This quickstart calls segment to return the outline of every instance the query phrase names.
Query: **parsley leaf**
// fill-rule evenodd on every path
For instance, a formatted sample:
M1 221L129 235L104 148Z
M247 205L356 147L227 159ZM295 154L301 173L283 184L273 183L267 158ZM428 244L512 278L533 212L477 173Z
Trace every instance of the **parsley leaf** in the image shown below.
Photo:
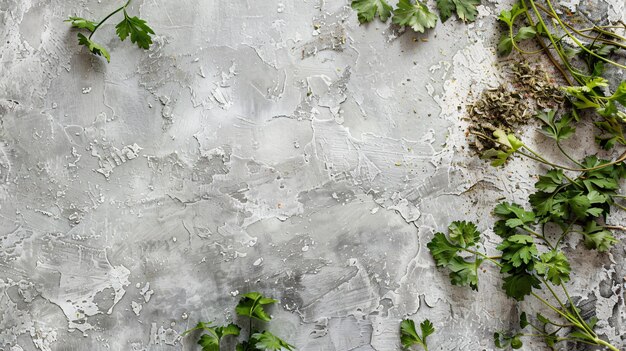
M532 212L524 210L520 205L503 202L497 205L494 210L494 213L500 217L506 219L505 225L511 228L515 228L526 225L535 223L535 214Z
M461 248L450 243L446 237L443 233L436 233L431 241L427 245L432 255L435 260L437 266L444 267L448 265L453 259Z
M468 261L456 255L447 266L450 271L449 277L453 285L462 286L469 286L473 290L478 290L478 267L482 264L483 260L478 258L474 261Z
M406 319L401 322L400 326L401 342L403 348L407 349L413 346L418 345L423 347L427 350L427 344L426 340L428 336L433 334L435 331L433 324L427 319L420 323L421 336L417 333L414 321L409 319Z
M563 185L564 175L562 169L553 169L548 171L546 175L539 177L539 181L535 185L536 188L544 192L551 193L556 191L559 186Z
M497 348L505 348L509 346L514 349L519 349L524 345L520 339L521 334L510 335L506 333L500 332L494 332L494 343Z
M474 223L465 221L454 221L448 226L449 232L449 236L452 241L458 243L458 245L464 248L475 245L480 237L480 231L479 233L476 226Z
M264 309L263 306L273 304L277 302L277 300L265 297L257 292L251 292L243 295L235 309L237 314L241 316L245 316L268 322L271 318Z
M150 35L155 33L146 23L146 21L137 17L129 17L124 9L124 19L120 23L116 25L116 33L123 42L130 34L130 39L132 43L136 43L141 48L148 49L152 42Z
M207 328L208 334L203 334L200 338L198 342L199 345L202 346L202 351L220 351L220 345L221 339L225 336L229 335L238 336L240 331L239 327L233 324L229 324L228 326L223 327L211 328Z
M476 259L473 261L468 261L457 254L461 251L465 251L467 247L474 246L479 240L480 234L477 230L476 225L470 222L460 221L455 221L449 227L449 232L450 240L442 233L436 233L433 238L427 245L438 267L445 267L450 270L449 277L453 285L469 286L474 290L478 290L478 268L484 260Z
M442 22L444 22L451 17L453 9L455 10L458 17L463 21L474 21L478 12L476 6L480 4L480 0L437 0L437 6L439 10Z
M94 31L98 23L79 17L70 16L68 20L65 20L65 22L71 22L71 24L73 28L86 29L92 32Z
M515 234L505 239L496 249L503 251L502 260L504 262L503 269L504 271L509 266L515 268L529 266L538 252L532 237L528 235Z
M508 296L513 298L518 301L523 301L525 297L531 294L533 288L540 288L540 280L534 275L522 269L517 269L511 272L512 274L505 277L504 279L503 288Z
M82 45L88 48L88 50L94 54L105 57L105 58L109 63L110 61L110 55L109 53L104 47L88 38L81 33L78 33L79 43L79 45Z
M544 277L556 285L570 281L570 266L566 256L561 251L550 251L540 255L540 261L536 262L534 267L539 275Z
M622 81L614 93L609 99L612 101L616 101L620 103L621 105L626 107L626 81Z
M434 28L436 24L437 16L429 11L428 7L418 0L414 3L410 0L400 0L396 8L393 12L393 17L392 19L393 23L403 26L410 26L414 31L423 33L428 28Z
M505 164L509 157L513 154L524 145L520 140L516 138L514 134L508 134L501 129L497 129L493 134L497 139L498 142L505 151L497 149L491 149L484 151L480 158L487 159L492 159L491 165L495 167L500 166Z
M595 249L601 252L608 251L618 240L614 237L610 231L598 225L595 221L591 220L584 227L582 233L584 240L585 246L591 249Z
M545 135L559 142L568 138L574 134L576 129L571 126L574 118L571 114L566 114L561 117L558 121L555 121L555 117L556 111L551 110L538 114L537 117L545 124L541 131Z
M283 340L268 331L264 331L261 333L256 333L252 335L251 342L258 350L265 351L277 351L286 350L290 351L294 350L294 346L289 344Z
M364 23L372 21L374 17L378 14L379 18L384 22L388 19L392 11L392 7L384 0L353 0L351 4L352 8L357 11L358 19L360 23Z
M522 8L518 2L516 2L511 9L512 10L503 10L498 17L498 20L505 22L508 26L512 26L514 22L516 17L524 13L524 9Z

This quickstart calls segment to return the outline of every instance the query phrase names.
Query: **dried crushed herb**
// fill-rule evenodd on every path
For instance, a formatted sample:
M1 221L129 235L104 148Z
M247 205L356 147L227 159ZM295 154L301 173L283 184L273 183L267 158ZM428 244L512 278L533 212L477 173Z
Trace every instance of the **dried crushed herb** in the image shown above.
M492 148L498 149L500 146L488 139L482 138L477 138L475 134L481 134L491 137L498 128L508 133L513 132L515 128L526 123L539 111L560 106L564 103L565 97L556 84L541 67L531 67L527 62L516 62L507 68L505 74L508 82L502 84L496 88L483 91L477 100L468 107L468 117L470 122L469 133L470 147L479 153Z

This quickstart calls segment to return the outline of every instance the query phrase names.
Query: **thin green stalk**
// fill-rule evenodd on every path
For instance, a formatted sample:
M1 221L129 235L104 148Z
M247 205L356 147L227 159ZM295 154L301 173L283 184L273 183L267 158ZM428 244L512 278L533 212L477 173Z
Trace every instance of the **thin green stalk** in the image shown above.
M600 345L604 346L608 348L612 351L620 351L619 349L607 342L599 338L597 338L593 341L595 342L599 345Z
M564 313L537 294L531 291L531 295L538 299L541 302L549 308L567 320L575 326L580 328L578 324L575 320L572 320L571 316L568 315Z
M547 244L550 249L554 249L554 248L550 242L542 235L536 232L527 226L525 225L519 228L521 228L527 232L541 239Z
M572 67L567 59L565 53L560 50L552 35L548 30L548 26L547 26L535 4L534 0L529 0L535 14L540 22L546 30L546 35L547 35L555 50L561 59L561 60L565 66L572 75L578 82L578 83L582 84L584 82L578 78L579 72ZM568 80L568 84L572 85L574 84ZM528 17L532 17L529 14Z
M599 34L613 36L618 39L626 41L626 38L622 37L618 34L607 31L602 30L599 26L589 28L577 29L573 26L566 22L563 22L564 25L577 34L588 39L596 39L596 37L591 36L584 33L585 32L595 31L599 33ZM601 38L597 38L597 40L609 45L620 46L618 47L626 48L626 45L609 40L606 40ZM542 5L537 3L536 6L543 11L550 17L556 19L555 15ZM613 27L622 28L619 26L610 26Z
M570 77L563 68L556 60L544 42L539 34L536 34L537 41L543 49L549 59L561 74L566 81L570 86L574 85ZM521 0L521 3L524 9L525 14L529 23L533 27L537 27L532 17L526 4L525 0ZM547 28L544 23L544 28L548 29Z
M574 163L580 167L584 167L584 166L569 155L562 147L559 141L556 141L557 148L559 149L564 156Z
M91 39L91 38L95 33L99 27L111 17L117 13L123 10L130 4L132 0L128 0L125 5L122 6L114 11L108 15L102 20L99 22L91 33L88 38Z
M563 232L562 234L555 245L555 247L558 247L564 238L570 231L570 230L578 218L576 216L574 219Z
M579 321L581 322L584 328L589 334L595 338L597 338L597 336L593 330L589 327L580 314L569 294L567 290L563 284L560 284L561 287L567 298L570 305Z
M601 56L592 51L588 49L574 36L571 33L563 23L556 13L550 0L545 0L551 10L556 17L554 18L561 27L568 35L582 50L595 57L603 61L611 64L622 69L626 69L626 66L622 65L618 63Z
M467 252L481 257L493 263L499 267L503 267L502 266L499 262L495 261L494 256L493 258L484 254L480 253L480 252L465 248L462 249Z

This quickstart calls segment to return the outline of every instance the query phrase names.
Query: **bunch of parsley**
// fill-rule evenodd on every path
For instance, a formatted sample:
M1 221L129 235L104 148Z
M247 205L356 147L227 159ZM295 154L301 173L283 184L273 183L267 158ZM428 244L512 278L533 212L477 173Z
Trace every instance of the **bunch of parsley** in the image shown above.
M534 321L529 320L524 312L520 317L520 329L531 327L534 332L494 333L495 346L518 348L522 346L521 336L541 337L551 349L560 341L571 341L603 346L615 351L619 350L599 337L593 330L596 320L585 320L578 311L566 287L571 271L569 260L562 248L564 239L571 235L579 235L587 248L603 252L609 250L617 241L611 230L624 228L604 224L613 206L623 207L616 202L623 196L618 194L619 184L626 176L626 167L622 161L612 162L589 156L579 163L583 167L575 177L566 175L563 169L555 168L540 176L535 185L536 191L529 196L530 210L517 204L504 202L498 204L493 212L497 218L492 231L502 239L497 247L499 255L489 256L484 249L480 250L481 234L474 223L463 221L451 222L447 234L437 232L427 245L438 267L447 268L452 285L468 286L475 291L479 288L479 268L485 261L497 265L502 275L502 288L507 296L522 302L528 295L536 298L548 308L554 317L552 319L538 312ZM556 127L550 115L543 117L547 120L546 133L554 133ZM535 292L545 288L553 299L552 303ZM557 233L546 230L548 222L557 226ZM558 289L564 293L565 300L557 294ZM557 322L554 318L563 319Z
M237 344L236 351L278 351L285 350L290 351L294 350L294 346L288 343L266 330L259 331L254 329L253 321L262 322L267 322L271 321L271 317L265 309L265 306L271 305L277 302L277 300L266 297L257 292L251 292L243 295L235 309L237 315L248 318L248 335L247 339ZM188 334L194 331L201 330L203 333L197 343L202 346L202 351L220 351L222 340L226 337L238 337L242 328L233 323L223 326L213 326L211 322L199 322L197 326L184 332L183 336Z

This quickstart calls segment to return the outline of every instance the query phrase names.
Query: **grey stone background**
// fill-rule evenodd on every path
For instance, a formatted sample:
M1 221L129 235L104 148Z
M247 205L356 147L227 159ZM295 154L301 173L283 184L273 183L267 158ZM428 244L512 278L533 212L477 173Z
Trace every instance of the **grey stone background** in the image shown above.
M259 291L279 299L270 329L303 350L399 350L398 326L401 318L430 319L438 330L430 342L432 350L493 350L492 332L516 326L518 312L534 308L532 301L516 304L501 292L498 271L489 266L482 275L479 293L451 286L445 273L437 270L425 246L434 233L456 219L478 220L480 228L490 235L491 210L499 198L524 203L535 174L544 170L519 158L502 169L493 169L466 150L464 109L484 88L496 86L501 76L493 46L500 32L494 17L511 1L483 1L477 22L465 25L453 19L422 36L378 21L361 27L347 0L137 0L130 11L146 19L158 34L149 52L115 38L114 21L100 29L94 38L111 50L110 64L78 47L75 31L61 21L71 14L97 19L120 5L120 1L0 0L0 293L0 350L196 350L195 340L178 335L201 319L222 322L231 318L240 292ZM618 345L623 345L626 316L624 303L625 249L621 243L608 254L587 253L573 237L569 244L573 262L573 293L585 299L600 319L599 331ZM624 0L596 1L610 20L626 19ZM523 137L557 157L531 127ZM594 148L589 137L568 143L582 154ZM529 340L524 350L542 350L541 342ZM590 3L567 0L572 9ZM495 239L484 243L493 250ZM611 218L618 225L624 217Z

